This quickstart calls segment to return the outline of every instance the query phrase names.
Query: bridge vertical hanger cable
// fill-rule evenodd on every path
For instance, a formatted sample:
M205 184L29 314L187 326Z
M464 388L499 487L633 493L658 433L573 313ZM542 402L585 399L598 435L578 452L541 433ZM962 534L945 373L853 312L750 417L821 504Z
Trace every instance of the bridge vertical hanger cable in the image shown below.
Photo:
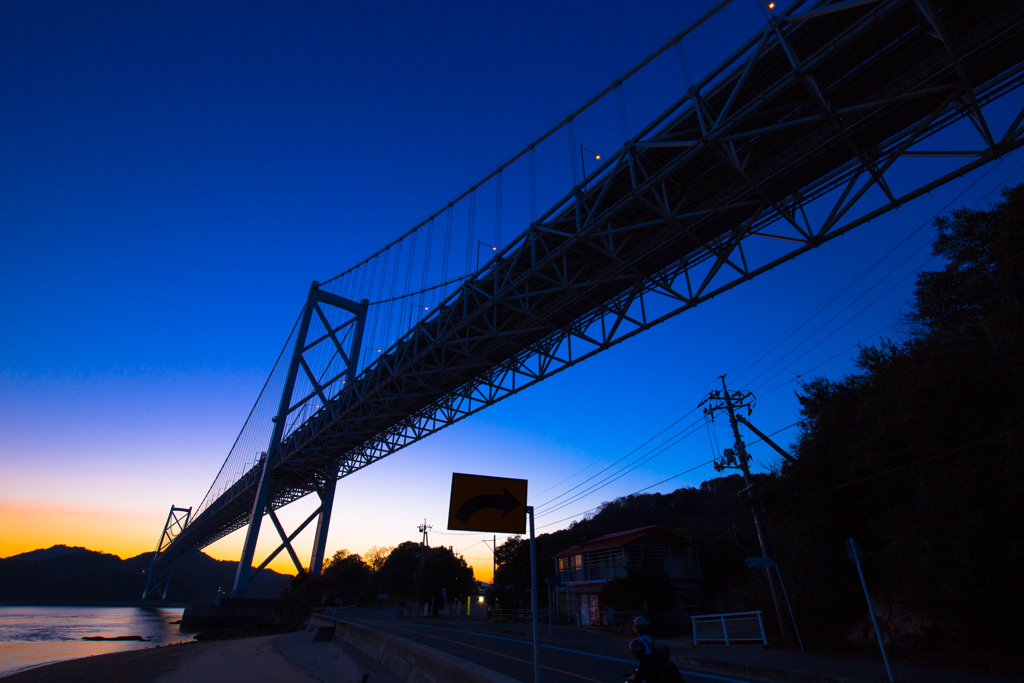
M450 256L451 236L454 213L454 205L451 205L447 213L445 235L443 249L442 267L441 276L441 282L446 283L447 279ZM445 284L440 294L440 299L443 300L447 297L448 289L448 285Z
M363 265L360 269L362 271L360 277L359 281L359 285L356 291L356 296L354 300L361 300L363 297L363 293L366 275L369 263Z
M391 330L394 320L395 308L397 303L394 299L398 277L401 265L404 241L400 241L397 246L398 249L392 274L391 287L390 286L388 309L386 328L384 333L385 341L385 345L390 346L392 341L391 334Z
M623 143L627 143L630 138L630 130L625 102L621 82L614 90L620 125L623 139Z
M403 294L408 294L411 290L411 280L416 253L417 233L413 232L411 239L411 247L409 257ZM399 333L395 336L400 336L408 330L402 327L401 321L405 320L406 314L408 314L409 323L408 327L412 328L412 315L416 307L415 302L408 300L403 300L403 307L409 309L408 311L401 310L399 314Z
M476 205L476 191L474 188L469 197L468 222L466 248L465 272L467 275L473 272L473 249L475 245L474 236L474 228Z
M688 92L694 87L694 79L687 60L683 46L681 41L676 43L674 47L686 85Z
M428 224L427 228L426 241L421 281L421 290L425 290L428 277L428 272L430 259L432 248L433 226L433 219ZM426 309L429 305L424 302L424 294L420 294L420 309ZM423 310L417 311L417 322L423 319Z
M197 510L202 509L203 504L210 498L210 494L214 487L220 479L221 475L229 465L240 443L245 443L249 439L243 440L243 436L248 437L247 429L260 404L266 390L282 358L288 347L288 342L298 326L302 316L301 311L279 354L269 374L231 448L228 455Z
M531 148L528 155L529 177L529 216L531 225L535 223L537 219L537 184L536 161L536 148Z
M373 312L373 322L370 337L370 354L364 365L366 368L378 359L379 350L383 348L383 344L378 337L378 326L384 307L379 304L372 308ZM384 287L386 283L390 252L390 248L385 250L384 263L382 267L374 301L381 302Z
M578 149L575 132L575 119L570 118L566 126L569 149L569 162L572 185L574 188L578 186L580 181L576 158Z
M496 179L496 207L495 230L495 242L494 246L496 250L501 250L501 244L502 221L503 205L503 170L498 172Z

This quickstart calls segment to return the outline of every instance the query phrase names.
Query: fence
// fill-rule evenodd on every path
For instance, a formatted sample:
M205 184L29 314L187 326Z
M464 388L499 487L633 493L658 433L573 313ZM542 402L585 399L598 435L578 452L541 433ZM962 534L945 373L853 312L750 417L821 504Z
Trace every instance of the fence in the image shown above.
M697 615L691 616L694 646L701 644L722 644L726 645L751 644L758 644L767 645L767 641L761 611Z

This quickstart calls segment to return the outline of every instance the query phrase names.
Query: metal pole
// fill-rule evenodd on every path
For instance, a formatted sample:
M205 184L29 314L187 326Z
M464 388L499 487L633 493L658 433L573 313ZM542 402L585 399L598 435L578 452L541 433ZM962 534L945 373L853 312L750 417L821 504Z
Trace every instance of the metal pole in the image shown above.
M787 593L780 573L778 564L776 562L775 567L781 589L791 618L801 651L804 651L804 647L799 632Z
M552 611L551 588L550 583L548 586L548 606L547 617L549 628L549 640L552 636L552 617L551 615Z
M753 501L747 453L738 428L738 424L730 395L726 386L725 375L721 376L724 398L726 405L735 439L735 445L749 498ZM788 633L778 597L775 581L769 566L765 568L781 634L784 639ZM759 511L756 505L752 503L751 507L757 535L762 552L762 557L769 558L766 538L763 529Z
M540 683L539 642L538 608L535 539L534 510L533 506L527 506L526 511L530 518L530 545L531 579L532 626L534 659L534 679L535 683Z
M861 581L872 622L880 647L890 683L894 681L894 679L878 624L866 585L860 562L860 553L854 552L854 561Z

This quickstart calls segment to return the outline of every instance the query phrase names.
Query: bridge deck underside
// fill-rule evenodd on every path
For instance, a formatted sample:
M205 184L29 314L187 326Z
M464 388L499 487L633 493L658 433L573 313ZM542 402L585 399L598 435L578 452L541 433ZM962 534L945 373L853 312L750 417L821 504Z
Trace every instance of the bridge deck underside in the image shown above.
M705 300L708 290L688 278L696 264L743 270L743 256L735 249L744 238L782 220L807 236L800 251L831 239L827 223L818 233L796 220L801 204L853 183L857 175L878 173L877 187L887 190L881 172L910 144L963 117L1017 85L1024 54L1024 3L990 0L936 2L939 32L915 2L879 2L800 21L781 21L747 43L749 48L704 91L682 98L614 156L603 172L580 187L400 340L354 382L287 437L273 458L271 504L275 509L321 488L326 477L343 477L536 381L566 339L599 349L609 345L608 320L626 321L643 290L678 298L677 312ZM167 565L247 524L262 464L257 465L186 527L164 554ZM518 371L526 379L511 388L503 378ZM1015 140L994 141L993 153L1004 153ZM532 376L522 374L530 358L539 359Z

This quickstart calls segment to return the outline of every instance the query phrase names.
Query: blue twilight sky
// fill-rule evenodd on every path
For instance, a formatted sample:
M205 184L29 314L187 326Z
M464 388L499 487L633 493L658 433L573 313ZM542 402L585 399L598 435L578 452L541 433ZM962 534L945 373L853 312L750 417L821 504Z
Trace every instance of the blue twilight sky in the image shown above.
M704 5L685 1L468 3L62 2L12 0L0 4L0 232L4 258L0 278L0 413L5 416L0 454L0 556L61 542L128 555L151 549L170 504L197 505L223 461L293 322L311 280L324 280L365 257L441 206L675 31ZM538 506L627 452L695 406L717 375L730 370L738 387L759 388L755 422L771 433L797 421L793 377L812 369L836 377L850 368L848 349L888 326L909 297L913 271L926 260L930 229L921 230L846 294L744 375L738 365L846 285L953 199L956 206L991 200L1022 162L1011 157L984 178L977 172L359 473L340 484L329 546L357 551L413 538L423 517L442 530L452 470L528 478ZM703 430L643 466L571 505L538 518L539 525L555 522L709 460L712 440ZM721 18L683 43L689 64L697 78L765 22L755 0L737 0ZM634 129L686 87L674 55L625 94ZM435 538L463 549L482 577L489 577L489 555L477 536ZM895 170L889 182L906 189L945 162L919 160ZM942 144L971 148L977 137L963 126L947 130ZM992 108L992 126L1002 133L1019 94ZM654 489L663 491L716 476L707 466ZM597 126L579 142L614 152L612 139ZM210 548L217 557L237 557L238 534ZM554 180L540 191L542 212L566 187ZM546 157L539 160L541 178L569 176ZM287 519L304 518L308 500L289 508ZM751 448L762 468L772 455L759 444ZM796 344L836 314L834 322L800 347ZM603 457L606 462L567 482L562 481ZM506 223L506 236L526 226Z

